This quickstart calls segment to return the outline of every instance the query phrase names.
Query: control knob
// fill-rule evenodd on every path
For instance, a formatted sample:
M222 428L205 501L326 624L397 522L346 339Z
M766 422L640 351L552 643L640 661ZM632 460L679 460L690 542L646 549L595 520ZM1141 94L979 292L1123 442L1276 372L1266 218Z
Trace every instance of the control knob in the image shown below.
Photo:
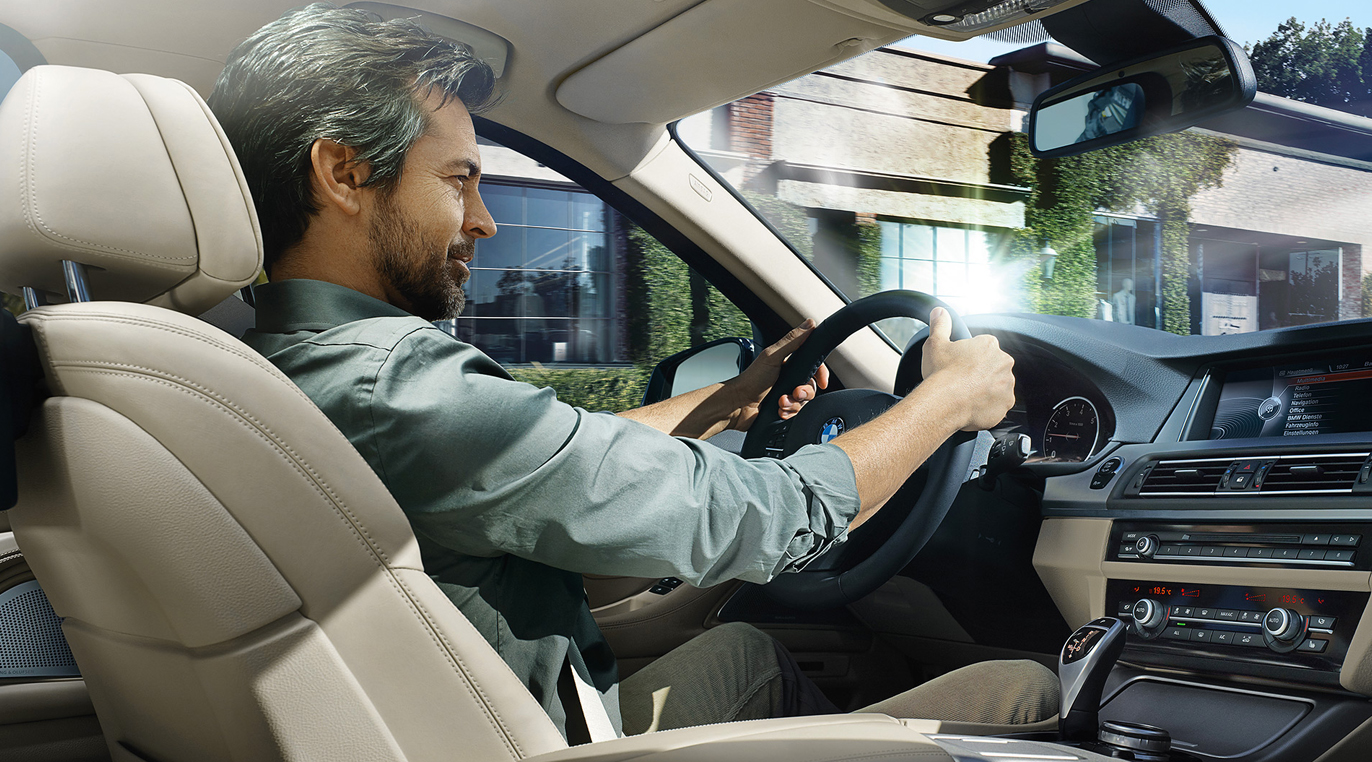
M1292 652L1299 646L1306 632L1306 621L1297 611L1284 608L1273 608L1266 614L1262 625L1264 640L1271 649L1280 653Z
M1144 598L1137 601L1132 609L1133 629L1135 634L1145 639L1154 639L1161 633L1167 621L1167 608L1153 599Z
M1148 558L1152 558L1159 545L1159 541L1157 535L1145 535L1139 537L1135 544L1135 551L1141 556Z

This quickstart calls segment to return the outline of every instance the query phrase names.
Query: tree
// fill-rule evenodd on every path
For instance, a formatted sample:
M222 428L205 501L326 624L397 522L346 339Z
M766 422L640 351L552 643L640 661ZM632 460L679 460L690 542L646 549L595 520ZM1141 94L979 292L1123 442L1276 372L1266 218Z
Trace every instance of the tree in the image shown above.
M1281 24L1269 38L1253 45L1249 52L1260 91L1365 116L1372 116L1372 29L1359 30L1347 19L1333 26L1325 19L1308 26L1291 18Z

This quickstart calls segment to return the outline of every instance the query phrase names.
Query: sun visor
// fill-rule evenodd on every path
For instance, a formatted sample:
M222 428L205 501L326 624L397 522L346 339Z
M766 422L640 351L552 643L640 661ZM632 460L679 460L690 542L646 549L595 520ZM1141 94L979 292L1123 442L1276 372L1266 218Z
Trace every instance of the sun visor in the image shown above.
M813 3L790 0L706 0L571 74L556 91L557 101L572 112L605 123L664 123L717 106L905 37L909 32L854 17Z

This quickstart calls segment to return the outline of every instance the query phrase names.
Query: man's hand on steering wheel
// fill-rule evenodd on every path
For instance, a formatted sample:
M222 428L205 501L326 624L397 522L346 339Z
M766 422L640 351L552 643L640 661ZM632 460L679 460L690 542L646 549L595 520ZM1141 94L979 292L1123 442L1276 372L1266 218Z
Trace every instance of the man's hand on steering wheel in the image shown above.
M935 380L955 409L965 412L967 422L959 427L964 431L978 431L991 428L999 424L1014 403L1013 359L1000 348L998 340L992 335L984 334L955 342L951 340L952 318L946 310L936 307L930 314L930 334L924 345L921 368L925 381Z
M731 428L746 431L757 417L760 406L776 382L784 361L805 342L816 326L814 320L808 319L775 343L763 350L750 366L729 383L739 402ZM827 366L821 364L809 382L798 386L779 397L778 410L781 419L786 420L797 414L806 403L815 398L819 390L827 389L829 376Z

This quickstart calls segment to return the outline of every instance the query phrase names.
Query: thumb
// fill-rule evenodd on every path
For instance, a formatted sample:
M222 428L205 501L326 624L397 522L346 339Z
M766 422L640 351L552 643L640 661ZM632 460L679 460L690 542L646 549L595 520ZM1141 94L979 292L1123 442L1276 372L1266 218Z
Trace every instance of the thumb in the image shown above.
M940 307L936 307L931 311L929 329L930 327L930 339L945 342L950 341L952 328L951 317L947 310Z
M769 347L766 353L778 364L802 345L815 326L815 322L811 319L807 319L789 332L781 339Z

